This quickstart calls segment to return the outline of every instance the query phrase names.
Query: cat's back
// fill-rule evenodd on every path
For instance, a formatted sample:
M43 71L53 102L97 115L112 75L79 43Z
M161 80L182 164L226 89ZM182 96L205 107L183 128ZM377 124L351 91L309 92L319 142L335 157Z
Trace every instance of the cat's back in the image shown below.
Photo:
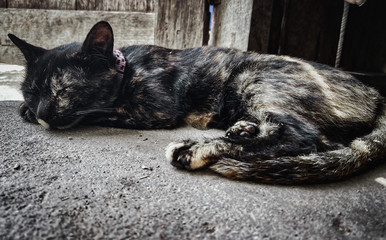
M326 115L330 123L340 121L371 121L374 117L378 104L383 100L378 92L372 88L365 85L349 74L326 65L291 57L239 51L239 50L206 46L179 50L150 45L136 45L121 49L128 61L139 70L154 74L164 73L172 70L179 73L177 77L185 76L199 84L207 82L217 85L219 89L232 85L236 94L243 95L247 97L254 96L253 104L265 107L266 106L291 109L300 113L305 112L310 113L310 117L317 119L322 119L322 115ZM195 81L198 75L200 81Z
M248 55L242 56L245 60L238 66L238 70L233 73L235 91L239 94L243 96L244 102L248 104L251 108L269 109L273 111L291 112L304 117L320 125L351 125L354 123L365 123L370 124L374 121L379 105L382 101L382 96L374 89L363 84L353 76L347 73L329 66L292 57L251 53L245 53Z

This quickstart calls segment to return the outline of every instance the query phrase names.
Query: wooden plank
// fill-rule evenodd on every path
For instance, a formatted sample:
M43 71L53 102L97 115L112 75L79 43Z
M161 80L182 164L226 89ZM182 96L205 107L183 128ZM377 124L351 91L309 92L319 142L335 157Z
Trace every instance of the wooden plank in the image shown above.
M149 12L154 12L154 1L156 0L131 0L130 2L129 0L128 6L126 11L132 11Z
M128 12L73 11L22 9L0 9L0 32L5 34L0 34L0 45L5 46L13 46L13 43L7 38L7 33L12 33L21 38L26 40L31 43L46 48L52 48L59 45L77 41L82 42L90 29L97 21L104 20L109 22L112 26L114 31L116 48L129 45L138 44L154 44L154 31L155 13L150 13ZM16 62L10 55L10 50L1 50L0 62L9 63L20 63L20 59Z
M77 0L77 5L76 9L79 10L94 10L117 11L126 11L147 12L154 12L154 0L129 0L131 1L123 0Z
M127 11L150 12L154 12L154 0L129 0L131 1L123 0L63 0L59 1L53 0L13 0L8 2L9 8L17 8L40 9L50 9L83 10L92 10L119 11ZM0 0L3 1L5 5L7 0Z
M8 46L0 45L0 63L14 64L23 65L25 64L24 56L18 48L14 46Z
M341 19L343 8L343 1L329 0L325 0L321 1L317 0L303 0L287 1L281 1L282 4L288 3L284 21L279 24L281 25L275 27L280 29L280 28L284 23L285 28L281 30L280 34L279 49L281 50L281 54L294 56L334 66L340 27Z
M7 6L7 0L0 0L0 8L6 8Z
M155 36L155 44L171 48L183 48L199 46L207 44L208 36L207 37L208 27L208 4L206 0L188 0L184 1L176 0L158 0L156 3L157 14Z
M353 5L350 6L348 19L343 47L342 60L342 67L347 70L365 72L377 72L386 73L386 17L385 13L386 5L386 1L368 1L361 7Z
M76 8L76 0L62 0L58 1L54 0L8 0L8 7L11 8L18 8L39 9L48 9L75 10Z
M242 50L247 50L248 46L251 24L252 12L253 4L254 0L234 0L232 1L223 1L218 5L214 6L214 18L210 39L210 45L218 46L223 47L236 48Z
M278 54L279 44L280 46L281 25L283 20L284 10L284 1L286 0L272 0L272 11L271 16L270 31L269 35L268 48L267 52L271 54Z
M253 3L250 31L248 45L248 51L256 51L262 53L268 53L268 48L270 33L271 23L272 19L273 1L271 0L254 0Z

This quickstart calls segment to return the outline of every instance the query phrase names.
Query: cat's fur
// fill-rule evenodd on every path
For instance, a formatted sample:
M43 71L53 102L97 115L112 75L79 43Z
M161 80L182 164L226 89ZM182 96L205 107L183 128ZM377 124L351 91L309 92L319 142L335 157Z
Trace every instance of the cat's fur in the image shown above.
M386 152L386 109L384 100L375 90L362 84L349 74L327 66L290 57L259 54L213 47L204 47L179 50L168 49L156 46L131 46L120 49L127 61L122 80L114 66L116 60L113 54L113 34L110 25L105 22L99 22L90 31L83 44L74 43L47 50L33 46L10 34L10 38L22 51L27 61L26 76L21 88L26 101L20 106L20 113L27 121L40 123L47 128L68 128L80 123L139 129L174 128L186 123L198 128L217 128L226 129L225 137L195 141L189 140L171 143L166 150L167 159L176 167L189 170L207 168L231 178L256 180L261 182L286 184L320 182L339 179L364 168L374 161L384 157Z

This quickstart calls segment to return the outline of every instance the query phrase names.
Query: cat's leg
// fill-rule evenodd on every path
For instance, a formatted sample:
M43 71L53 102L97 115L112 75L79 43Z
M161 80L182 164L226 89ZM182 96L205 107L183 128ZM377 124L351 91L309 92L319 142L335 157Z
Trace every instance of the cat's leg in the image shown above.
M166 156L173 166L181 169L192 170L199 169L210 165L218 161L223 158L231 158L236 160L250 156L263 158L277 156L285 153L289 153L288 149L296 149L296 153L300 150L294 146L295 142L289 142L282 139L283 129L283 124L269 121L265 118L260 120L249 117L243 120L237 122L226 131L226 138L209 139L198 141L187 140L179 142L174 142L169 145L166 150Z
M227 130L225 135L229 139L236 141L248 141L252 139L272 137L273 135L277 134L283 124L279 123L272 122L265 119L263 120L242 120L237 122Z
M269 157L289 155L296 155L309 153L319 151L323 151L340 147L335 143L331 142L321 133L316 124L295 113L287 112L278 112L260 111L254 118L250 117L246 120L238 121L226 131L226 136L229 141L235 143L244 145L244 151L248 151L253 152L262 157Z
M242 146L231 143L227 141L223 138L219 138L215 139L210 139L201 141L197 141L187 140L179 142L174 142L170 143L166 149L166 157L170 162L174 166L181 169L192 170L200 169L209 165L216 162L225 156L234 155L238 155L239 152L242 151Z
M19 114L25 121L33 123L38 123L36 119L35 114L26 106L25 102L24 102L20 104L19 109Z
M166 151L166 155L171 164L177 167L189 170L193 170L205 167L224 159L233 159L233 161L240 161L240 164L247 159L271 159L283 156L294 156L336 148L336 144L332 143L319 131L315 125L299 116L295 114L285 113L270 113L265 116L259 118L248 117L243 120L237 122L226 131L226 137L199 141L186 140L181 142L176 142L169 144Z

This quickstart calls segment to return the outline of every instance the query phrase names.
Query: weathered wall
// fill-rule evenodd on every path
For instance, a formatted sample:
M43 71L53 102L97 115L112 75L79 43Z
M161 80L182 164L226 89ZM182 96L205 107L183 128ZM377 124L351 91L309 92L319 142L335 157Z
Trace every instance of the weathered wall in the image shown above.
M150 12L154 12L154 1L156 0L77 0L76 9L79 10L98 10L103 11L101 10L108 11L129 11Z
M154 44L154 35L155 17L154 0L132 0L128 1L124 0L64 0L60 1L48 0L0 0L0 62L16 64L22 64L24 60L21 53L8 38L6 34L11 33L33 44L46 48L51 48L64 44L76 41L83 41L90 28L97 22L103 20L107 21L112 25L115 35L120 36L115 39L115 47L136 44Z
M173 48L185 48L206 45L208 41L208 24L209 20L207 0L190 0L186 1L176 0L157 0L157 17L155 29L155 43L158 45Z
M103 20L110 22L116 36L116 47L135 44L155 44L172 48L182 48L205 45L208 41L208 26L209 20L207 0L189 0L185 1L175 0L70 0L57 1L49 0L0 0L0 62L20 64L23 58L20 52L7 37L7 33L12 33L19 37L24 39L33 44L48 48L75 41L83 41L90 28L97 22Z
M253 0L242 0L224 1L224 0L219 4L214 7L214 19L211 32L210 40L209 44L215 46L235 48L243 50L247 50L250 32L251 20L252 16Z
M75 10L76 8L76 0L63 0L59 1L51 0L7 0L8 9L9 8L19 8L40 9L59 9L66 10L66 9L70 10Z
M107 21L112 25L114 32L119 38L115 39L115 47L136 44L154 44L154 24L155 18L154 13L122 12L92 11L76 11L70 10L65 12L58 10L16 9L0 9L1 18L0 29L0 33L11 33L35 45L41 46L45 48L51 48L63 44L76 41L80 42L84 40L90 28L98 21L103 20ZM0 62L19 64L23 62L22 55L8 38L6 34L0 34Z
M211 32L210 45L256 51L262 53L285 54L319 62L334 66L344 1L327 0L219 0L76 0L0 0L0 62L20 63L19 52L5 36L10 32L35 44L50 47L73 41L82 41L89 28L99 20L108 20L112 24L117 37L117 46L132 44L155 44L172 48L182 48L205 45L208 43L209 22L208 9L208 1L215 5ZM368 1L361 7L351 5L349 14L343 50L341 67L347 70L356 71L386 72L386 47L385 13L386 1Z
M154 0L89 0L59 0L61 1L53 0L0 0L0 7L6 7L6 4L8 4L8 8L17 8L40 9L51 9L74 10L87 10L110 11L129 11L150 12L154 12Z

